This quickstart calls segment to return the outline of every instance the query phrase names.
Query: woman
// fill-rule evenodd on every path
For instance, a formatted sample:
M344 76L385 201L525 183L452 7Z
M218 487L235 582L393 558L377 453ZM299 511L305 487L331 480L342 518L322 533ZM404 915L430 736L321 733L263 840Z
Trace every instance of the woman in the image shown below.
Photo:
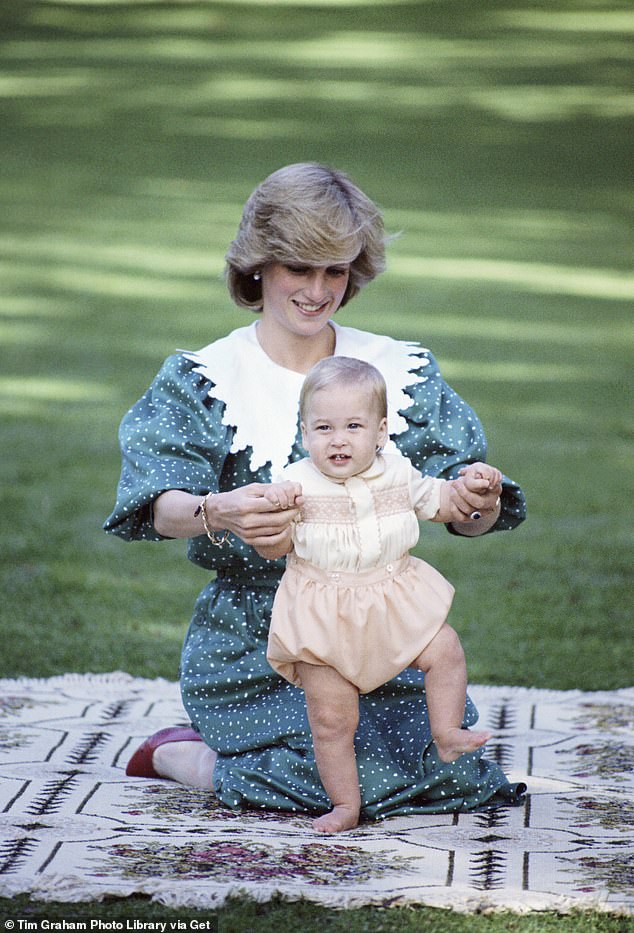
M304 375L318 360L334 354L360 358L377 366L388 383L390 441L423 473L459 480L461 466L485 458L485 439L476 415L443 381L433 357L421 347L334 324L333 314L384 269L384 229L379 209L344 175L314 163L287 166L268 177L248 199L237 235L227 254L227 282L233 301L258 313L258 319L195 353L180 353L168 358L146 395L124 416L120 432L123 464L117 503L105 529L127 539L189 538L189 560L217 573L198 598L181 657L181 691L193 729L166 729L149 738L128 764L128 774L163 777L214 790L225 805L266 807L298 812L327 812L330 802L317 776L303 692L275 674L265 660L272 599L284 568L283 561L268 561L256 553L290 541L290 527L298 511L279 509L265 497L263 486L289 462L303 457L298 417L298 399ZM498 766L482 759L480 750L451 764L440 762L430 736L422 675L410 670L361 699L356 745L364 817L374 819L397 813L451 811L516 802L523 788L510 785ZM499 504L496 490L477 494L459 484L456 503L464 520L449 530L472 536L513 527L524 518L524 499L516 484L505 478ZM478 714L468 701L464 723L474 723Z

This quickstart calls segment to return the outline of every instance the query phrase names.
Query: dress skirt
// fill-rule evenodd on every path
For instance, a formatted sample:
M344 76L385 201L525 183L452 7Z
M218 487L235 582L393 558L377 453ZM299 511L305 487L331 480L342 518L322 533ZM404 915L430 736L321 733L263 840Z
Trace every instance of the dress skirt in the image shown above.
M454 594L454 588L434 567L419 559L408 555L381 568L352 573L322 570L292 554L275 597L267 654L268 661L275 670L296 686L302 686L295 663L299 661L332 667L363 693L371 692L410 666L431 641L446 620Z

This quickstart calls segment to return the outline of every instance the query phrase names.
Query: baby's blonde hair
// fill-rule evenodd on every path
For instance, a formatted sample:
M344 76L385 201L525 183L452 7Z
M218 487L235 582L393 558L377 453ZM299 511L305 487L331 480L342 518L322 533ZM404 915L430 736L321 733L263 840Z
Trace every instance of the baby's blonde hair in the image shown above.
M258 186L246 202L237 234L226 255L226 280L232 298L239 306L258 311L262 310L262 282L254 273L260 273L263 267L272 262L303 266L350 263L350 276L341 307L385 268L385 234L382 216L377 206L344 173L316 163L298 163L283 167L270 175Z
M323 359L313 366L307 375L302 386L299 402L300 419L304 422L313 396L321 389L334 385L341 387L349 386L367 388L369 398L380 419L387 417L387 389L385 381L378 369L365 361L343 356L331 356Z

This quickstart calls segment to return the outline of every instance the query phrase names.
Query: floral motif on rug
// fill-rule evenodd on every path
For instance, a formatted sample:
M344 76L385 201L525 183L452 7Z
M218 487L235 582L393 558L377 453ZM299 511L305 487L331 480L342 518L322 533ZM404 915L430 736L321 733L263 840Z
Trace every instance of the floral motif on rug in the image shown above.
M190 843L182 845L151 843L144 845L120 844L109 849L102 863L105 872L112 871L113 860L118 862L118 869L124 877L148 877L208 879L229 883L234 881L267 882L289 879L315 885L365 883L392 875L398 876L415 871L412 859L403 858L388 851L369 853L359 846L311 843L298 846L273 847L260 843L227 841L203 845Z

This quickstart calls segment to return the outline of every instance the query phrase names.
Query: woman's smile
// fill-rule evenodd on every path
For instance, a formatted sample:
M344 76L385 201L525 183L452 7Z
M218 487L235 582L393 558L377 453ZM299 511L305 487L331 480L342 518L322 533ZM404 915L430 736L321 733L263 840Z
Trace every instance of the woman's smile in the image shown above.
M308 321L325 325L339 307L346 291L349 278L349 264L334 264L326 266L296 266L275 262L265 267L262 272L263 306L263 320L278 330L306 335L300 328Z
M329 303L328 299L318 303L302 301L298 299L292 299L293 303L297 306L302 313L307 314L311 316L320 314L327 309Z

